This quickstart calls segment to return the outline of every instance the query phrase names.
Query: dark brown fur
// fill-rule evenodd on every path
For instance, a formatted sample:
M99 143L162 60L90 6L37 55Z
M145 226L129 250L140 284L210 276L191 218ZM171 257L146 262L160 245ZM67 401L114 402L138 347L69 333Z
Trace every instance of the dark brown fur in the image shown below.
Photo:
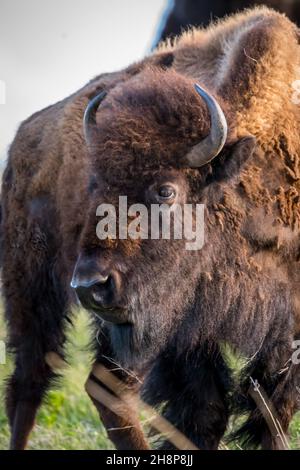
M292 341L300 335L299 268L299 109L291 100L291 84L296 78L300 60L297 30L285 17L267 9L257 9L233 17L206 30L195 30L184 35L172 46L165 46L143 61L123 71L98 77L74 95L34 115L22 124L11 147L2 189L3 283L10 342L16 354L16 368L7 388L7 410L12 430L12 448L24 448L38 407L55 373L45 359L48 352L63 354L64 327L73 298L69 285L77 256L87 254L102 263L108 263L118 269L124 285L123 300L128 305L132 325L97 324L104 333L95 359L113 369L113 358L145 379L141 394L152 405L164 404L163 414L199 447L216 449L224 433L231 411L249 411L249 417L242 429L244 439L251 445L274 448L278 446L247 393L250 375L261 383L272 400L285 432L294 413L299 407L299 366L291 363ZM128 195L128 202L150 203L146 188L171 179L180 187L180 202L206 204L206 245L198 252L187 252L183 240L157 240L101 242L96 236L96 206L104 201L116 204L119 195ZM223 151L212 163L195 170L186 167L185 158L188 151L208 134L210 125L206 107L193 88L195 81L203 84L222 104L229 124L229 135ZM110 436L118 448L145 448L147 444L133 416L123 421L97 402L97 407L108 429L126 426L126 430L110 431ZM231 400L233 389L231 372L222 353L222 343L228 343L240 354L248 358L237 399ZM82 129L83 114L89 100L104 88L108 93L97 114L97 122L91 146L85 145ZM121 377L136 393L140 387L122 371Z

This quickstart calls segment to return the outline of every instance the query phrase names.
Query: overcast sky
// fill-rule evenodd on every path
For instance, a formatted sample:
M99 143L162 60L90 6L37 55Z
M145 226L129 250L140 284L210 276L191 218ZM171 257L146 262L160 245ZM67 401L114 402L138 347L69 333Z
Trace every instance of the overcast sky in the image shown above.
M34 112L67 96L98 74L119 69L142 57L149 49L153 41L159 20L166 4L164 0L0 0L0 158L5 158L7 148L13 137L19 123ZM5 105L3 103L5 85Z

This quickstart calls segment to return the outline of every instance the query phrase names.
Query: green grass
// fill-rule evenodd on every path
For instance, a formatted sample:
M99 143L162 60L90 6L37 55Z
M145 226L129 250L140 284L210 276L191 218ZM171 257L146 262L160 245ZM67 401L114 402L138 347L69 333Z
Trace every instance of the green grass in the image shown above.
M91 357L87 346L90 340L88 322L84 312L80 312L75 318L74 327L69 333L69 338L67 352L68 360L70 364L65 370L58 386L49 392L45 402L38 413L36 425L31 435L29 443L29 449L57 449L61 450L74 449L113 449L112 443L106 438L106 433L100 421L97 413L84 390L84 384L91 367ZM9 432L3 404L3 387L5 378L11 371L12 364L8 357L7 365L0 365L0 449L8 449ZM290 428L291 436L291 449L300 448L300 413L293 420ZM0 340L5 340L5 331L3 322L0 317ZM238 445L234 444L231 448L238 449Z

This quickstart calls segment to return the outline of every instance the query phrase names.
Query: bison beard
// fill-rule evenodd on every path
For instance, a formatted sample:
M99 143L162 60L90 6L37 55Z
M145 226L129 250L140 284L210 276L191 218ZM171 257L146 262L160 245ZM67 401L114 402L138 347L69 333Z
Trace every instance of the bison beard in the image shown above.
M251 377L260 383L272 401L285 433L299 404L299 365L291 362L293 340L300 338L299 256L300 198L299 138L300 108L293 103L291 91L300 66L299 31L287 18L266 8L257 8L226 19L206 30L194 30L184 34L172 45L164 45L144 60L120 72L99 76L70 97L34 115L22 124L10 149L8 163L3 177L1 235L4 297L10 344L16 355L16 366L7 386L6 403L12 434L11 447L18 450L25 447L38 408L55 375L55 365L63 355L65 324L75 299L74 290L91 315L96 312L97 338L95 360L114 372L126 385L126 393L141 393L149 403L159 406L165 416L197 446L206 449L217 449L232 412L249 414L239 434L247 445L273 449L281 448L278 438L272 434L248 391ZM202 250L193 252L185 250L185 240L164 240L98 239L96 209L101 202L118 206L119 195L127 195L129 205L140 202L148 207L160 200L166 186L173 188L169 204L205 204L205 244ZM118 449L144 449L149 447L136 416L130 409L120 417L93 399L111 438ZM246 366L235 384L223 350L226 343L246 359ZM169 448L171 443L163 442L162 447Z
M128 307L131 323L123 325L114 325L110 323L105 323L105 328L109 333L112 347L119 363L125 367L135 370L142 370L157 357L160 351L164 350L173 340L181 321L182 313L192 307L194 296L193 284L185 284L182 289L177 289L174 280L181 279L182 273L187 271L190 259L187 255L180 262L177 249L181 248L184 254L184 245L182 241L175 243L174 252L170 252L169 241L160 241L160 249L156 249L152 257L152 270L149 272L149 266L145 265L135 269L134 278L129 276L125 287ZM146 249L148 254L151 255L151 241Z

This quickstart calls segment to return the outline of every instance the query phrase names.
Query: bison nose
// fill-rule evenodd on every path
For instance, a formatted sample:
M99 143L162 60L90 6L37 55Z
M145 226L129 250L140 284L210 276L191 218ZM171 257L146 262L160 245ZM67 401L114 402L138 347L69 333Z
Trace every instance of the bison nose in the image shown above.
M96 309L103 308L101 309L110 308L114 307L115 292L115 288L112 276L110 275L98 275L93 278L83 279L77 282L72 280L71 284L75 291L82 305L86 308L91 310Z
M87 289L99 283L100 284L105 284L108 280L109 276L107 275L103 275L99 273L96 273L92 276L88 277L84 277L80 278L76 272L73 276L71 283L71 287L76 290L82 288Z
M97 273L91 276L85 277L73 276L71 286L75 291L81 303L85 308L89 309L102 308L102 309L114 307L116 299L116 292L117 288L116 283L112 274L105 274Z
M82 271L76 266L71 283L71 287L74 289L79 300L83 307L95 313L103 319L115 323L123 323L127 322L125 310L121 305L120 300L120 292L121 282L120 275L115 271L97 272L87 273L86 270Z

